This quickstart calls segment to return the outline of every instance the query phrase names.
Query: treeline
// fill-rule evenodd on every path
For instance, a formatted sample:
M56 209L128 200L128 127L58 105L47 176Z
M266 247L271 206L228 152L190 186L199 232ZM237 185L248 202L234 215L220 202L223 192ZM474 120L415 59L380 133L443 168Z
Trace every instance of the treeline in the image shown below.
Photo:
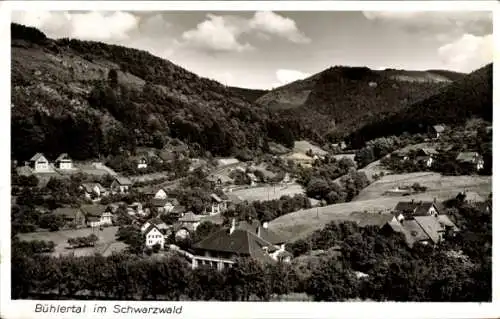
M442 123L452 125L464 124L467 120L473 117L479 117L487 121L492 122L493 105L492 80L493 66L490 64L452 83L441 92L415 104L398 111L389 112L384 115L373 117L371 122L365 125L349 136L350 144L356 148L363 146L366 141L383 136L400 135L406 132L411 134L424 133L433 125Z
M492 242L491 211L480 210L464 203L458 203L452 215L462 231L455 238L449 238L439 247L417 245L411 249L407 247L401 235L385 233L374 227L359 228L355 223L332 223L310 237L292 244L290 248L297 257L289 264L265 264L249 259L238 259L232 267L220 272L213 269L203 268L192 270L183 258L169 253L161 259L121 254L108 257L98 256L81 257L69 256L56 258L37 253L13 240L12 259L12 295L14 299L21 299L52 295L56 300L78 295L88 295L95 299L142 300L219 300L223 301L254 300L268 301L292 292L309 294L316 301L372 300L377 301L449 301L486 302L491 301L491 247ZM323 254L308 254L312 250L323 250ZM454 256L451 251L462 252L462 256Z
M254 201L250 203L246 203L246 202L238 204L233 208L222 213L227 222L232 218L236 218L239 220L245 220L256 219L262 222L267 222L286 214L303 209L311 208L310 200L304 194L297 194L293 196L294 197L285 195L278 199L265 201Z

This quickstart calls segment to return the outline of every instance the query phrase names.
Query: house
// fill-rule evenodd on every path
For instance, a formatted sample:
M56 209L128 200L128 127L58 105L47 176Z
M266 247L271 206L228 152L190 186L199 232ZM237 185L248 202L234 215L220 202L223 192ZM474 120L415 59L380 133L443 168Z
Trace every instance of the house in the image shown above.
M374 226L380 229L392 221L397 221L396 217L392 214L386 213L376 213L358 212L354 212L349 215L355 220L359 227L363 228L369 226Z
M284 241L274 234L267 230L267 225L259 226L251 222L237 225L235 220L233 219L231 226L214 233L197 243L193 245L193 249L196 253L192 259L192 268L194 269L202 265L206 265L221 270L227 267L231 267L235 258L242 257L251 257L266 263L273 263L279 260L287 262L291 260L291 255L284 250ZM274 244L268 240L278 243Z
M138 215L141 216L145 216L147 213L143 208L142 204L138 202L134 202L127 207L127 214L130 215L134 216Z
M77 227L75 228L84 227L85 225L85 216L81 209L77 208L67 207L61 207L63 208L58 208L53 211L52 214L56 216L62 216L65 222L65 226L68 227Z
M415 158L418 164L419 163L423 163L426 167L431 167L433 163L435 160L436 155L438 155L438 153L435 149L431 148L422 148L416 151Z
M448 236L452 236L459 231L458 227L451 221L447 215L442 214L440 215L414 216L414 218L401 220L400 222L392 220L383 227L382 231L394 232L403 234L406 242L411 248L417 243L427 245L436 245L440 243Z
M56 168L62 170L69 170L73 169L73 165L72 160L65 152L58 157L57 158L55 162Z
M346 149L347 145L346 145L345 141L341 141L343 142L337 143L332 144L332 147L338 149L342 150Z
M85 216L87 225L90 227L98 227L106 225L112 225L113 214L111 212L105 205L82 205L81 209Z
M247 173L246 175L250 181L250 185L252 186L256 185L259 180L256 176L255 174L251 173Z
M201 222L201 218L202 216L194 214L195 213L189 212L188 212L178 219L178 222L174 229L176 238L186 238L188 237L194 232Z
M436 125L432 126L431 130L435 137L435 138L439 138L446 129L446 127L442 124L438 124L440 125Z
M155 224L151 224L144 230L143 234L145 238L145 243L146 247L150 248L156 245L159 245L162 250L164 247L166 230L165 230L158 228Z
M84 194L87 199L96 200L100 200L101 196L106 196L108 193L106 189L99 183L83 183L80 187L80 188L84 193Z
M215 194L211 194L211 201L209 214L212 215L219 214L223 212L227 209L227 200L222 199L222 198Z
M152 225L156 226L160 231L167 231L169 228L169 226L159 218L152 218L144 223L141 227L141 232L144 233L145 233L148 228Z
M184 206L179 205L175 205L172 210L168 213L170 217L177 218L177 219L183 216L186 211L186 207Z
M178 206L178 201L174 199L172 200L166 198L164 199L153 198L151 202L153 206L157 209L159 213L169 213L172 211L176 203Z
M167 199L167 195L168 196L166 191L162 188L160 188L154 195L154 199Z
M412 200L413 201L405 202L403 201L398 203L392 212L398 221L405 219L411 219L415 216L423 216L434 215L434 216L439 214L439 209L437 204L435 201L431 202L416 201Z
M461 166L473 169L477 171L478 171L484 168L484 162L483 158L479 153L475 152L462 152L457 155L456 161L461 165Z
M36 172L41 172L50 170L49 166L49 162L45 156L41 153L37 153L31 158L29 162L29 166Z
M128 193L132 185L132 181L129 179L125 177L117 176L111 185L111 189L116 193Z
M146 169L148 165L148 161L146 157L145 156L141 156L136 159L137 167L139 169Z
M233 182L233 179L228 176L224 174L212 174L207 177L207 180L213 184L213 186L220 186L230 184Z

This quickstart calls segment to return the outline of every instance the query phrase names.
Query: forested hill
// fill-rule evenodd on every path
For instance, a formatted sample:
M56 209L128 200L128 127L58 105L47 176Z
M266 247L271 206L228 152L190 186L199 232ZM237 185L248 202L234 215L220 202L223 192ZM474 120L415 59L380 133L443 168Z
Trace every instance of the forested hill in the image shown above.
M159 148L177 138L202 155L208 150L214 155L226 155L265 150L267 144L266 136L281 136L266 131L274 125L268 125L268 116L264 108L254 104L217 82L200 77L168 61L144 51L96 42L62 39L57 40L49 39L37 29L16 24L11 24L12 40L12 154L14 159L25 160L40 151L52 158L64 152L77 159L85 159L128 151L133 152L137 146L154 146Z
M379 118L373 118L371 122L352 134L350 137L354 145L361 145L367 140L383 136L402 134L404 132L414 133L419 132L423 132L431 125L442 123L451 125L458 124L462 124L468 119L475 117L479 117L491 122L493 115L493 65L489 64L454 82L439 93L403 109L397 112L390 113L383 117Z
M272 91L259 98L257 102L275 111L292 130L295 135L311 135L310 131L314 130L322 136L330 132L330 136L343 136L384 113L398 111L404 107L425 99L437 93L454 81L463 78L463 74L443 70L414 71L390 69L382 70L372 70L366 67L355 67L337 66L325 70L301 81L297 81Z

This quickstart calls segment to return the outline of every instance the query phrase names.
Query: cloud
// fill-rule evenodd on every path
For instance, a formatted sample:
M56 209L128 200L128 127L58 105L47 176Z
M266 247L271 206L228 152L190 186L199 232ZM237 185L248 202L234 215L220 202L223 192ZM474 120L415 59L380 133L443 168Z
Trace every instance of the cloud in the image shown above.
M240 38L244 35L252 35L258 38L266 40L270 40L272 36L283 38L293 43L309 43L310 39L305 36L298 28L295 22L291 19L272 12L256 12L253 17L249 19L228 15L220 16L208 14L205 20L197 25L196 28L186 31L182 34L181 39L178 43L182 47L192 47L213 52L241 52L256 49L249 43L244 41Z
M438 50L438 55L442 62L450 69L457 71L469 73L493 61L493 35L491 34L484 36L477 36L470 34L464 34L463 36L455 41L442 46Z
M285 85L287 84L295 81L304 79L311 76L310 74L302 72L297 70L284 69L280 69L276 71L276 77L279 81L279 85Z
M477 35L484 35L492 33L492 13L483 11L449 11L445 12L441 11L364 11L363 14L367 19L375 22L387 24L395 27L399 27L413 33L425 33L429 32L462 34L467 33Z
M289 18L281 16L273 12L267 11L262 11L260 12L256 12L253 18L249 22L250 28L266 33L279 36L284 38L294 43L309 43L311 40L302 33L297 27L295 21Z
M128 38L130 32L136 29L138 25L138 18L132 14L118 11L116 12L80 12L76 13L57 11L47 11L43 12L39 11L16 11L12 13L12 21L22 24L35 27L40 29L47 34L47 36L56 38L65 37L76 38L84 40L119 40Z
M231 20L225 17L208 14L206 20L197 25L196 29L188 30L182 34L182 45L190 46L211 51L234 51L239 52L249 50L253 48L249 43L240 43L237 38L244 32L243 28L236 23L231 23Z

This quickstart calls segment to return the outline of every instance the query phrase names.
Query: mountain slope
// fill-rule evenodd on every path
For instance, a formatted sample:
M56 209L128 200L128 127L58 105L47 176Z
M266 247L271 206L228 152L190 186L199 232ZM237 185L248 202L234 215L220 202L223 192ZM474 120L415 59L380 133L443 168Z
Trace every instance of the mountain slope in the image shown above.
M93 158L128 151L133 152L137 146L154 146L160 148L165 144L178 139L190 145L191 149L201 154L206 150L215 155L232 155L249 150L260 151L265 145L268 124L267 113L264 109L251 103L215 81L199 77L174 64L143 51L96 42L63 39L55 40L49 39L37 29L11 24L12 47L12 157L23 161L39 151L53 157L65 151L77 159Z
M270 91L266 90L256 89L251 89L236 87L228 87L227 89L234 94L243 98L250 102L254 102L262 96L268 93Z
M381 113L396 111L439 92L455 80L462 78L463 74L447 71L434 70L426 71L412 71L389 69L377 71L364 67L348 67L336 66L323 71L304 80L295 82L274 90L258 99L257 103L275 111L277 115L293 129L296 135L310 135L310 131L314 129L321 135L331 132L344 135Z
M462 124L468 119L472 117L480 117L488 121L492 121L493 113L493 65L489 64L457 80L447 87L440 93L423 100L399 111L391 113L380 119L374 118L371 122L352 134L350 137L354 145L362 145L365 141L376 137L399 134L406 132L423 132L427 130L428 126L440 123L449 124Z

